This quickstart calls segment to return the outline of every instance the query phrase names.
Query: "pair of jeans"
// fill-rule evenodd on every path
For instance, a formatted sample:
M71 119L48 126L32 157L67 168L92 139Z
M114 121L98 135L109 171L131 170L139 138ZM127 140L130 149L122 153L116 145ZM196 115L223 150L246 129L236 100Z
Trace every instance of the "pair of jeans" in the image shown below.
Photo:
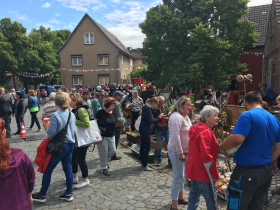
M103 137L102 136L103 140L102 142L97 144L97 145L99 156L100 161L101 169L108 169L108 162L111 157L116 153L115 138L115 136L111 137Z
M17 126L18 130L17 128L17 133L20 133L21 131L21 123L23 122L24 124L24 114L22 118L21 115L15 115Z
M186 170L187 158L187 154L183 154L185 155L185 161L183 162L179 160L179 158L178 153L170 150L168 150L170 161L171 159L173 175L173 180L171 190L171 199L174 200L178 200L179 192L183 192L184 190L184 185L186 177Z
M132 115L131 126L131 130L134 131L135 129L135 123L139 116L139 112L136 112L132 111Z
M72 143L64 143L61 156L57 157L51 156L48 166L46 170L43 175L42 183L42 187L40 193L41 196L46 196L47 191L50 184L51 178L52 173L53 171L60 161L62 162L63 170L65 174L66 180L66 186L67 184L66 192L67 196L72 194L73 182L73 175L71 167L72 158L72 154L74 149L74 144Z
M140 133L141 137L140 153L140 157L141 161L143 167L146 167L147 165L148 158L150 150L151 142L151 138L150 134L142 133Z
M168 145L169 139L169 129L165 130L155 130L155 134L157 141L157 152L158 162L162 162L162 137L164 136L166 142ZM168 162L170 162L170 159L168 155Z
M188 204L188 210L196 210L199 204L201 193L204 198L206 203L207 210L219 210L217 209L216 208L216 202L214 198L212 187L211 183L197 181L195 180L191 180L190 182L190 186L191 188L189 193Z
M237 165L234 169L230 179L229 186L236 189L232 191L233 192L228 194L228 200L234 197L235 199L236 190L242 191L241 195L240 200L239 210L262 210L265 200L265 195L271 183L272 177L272 168L270 163L269 165L257 166L260 168L254 168L243 166ZM230 204L232 203L228 202L228 209Z
M34 122L36 122L36 124L39 130L40 128L41 130L41 127L37 117L38 110L37 112L30 112L31 116L31 123L30 128L33 128Z
M78 164L80 168L82 173L82 178L87 178L88 176L88 168L87 163L85 159L86 159L86 154L89 146L84 146L86 147L75 147L73 152L72 155L72 171L73 173L77 173L78 171Z
M5 124L6 134L8 137L11 133L11 125L10 127L11 121L11 116L9 113L8 115L6 115L3 117L0 118L4 121Z

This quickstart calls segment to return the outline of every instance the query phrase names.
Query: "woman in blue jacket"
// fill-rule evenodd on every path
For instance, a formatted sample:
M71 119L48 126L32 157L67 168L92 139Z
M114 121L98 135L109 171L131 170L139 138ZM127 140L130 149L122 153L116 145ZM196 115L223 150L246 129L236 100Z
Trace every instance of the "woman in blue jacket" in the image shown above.
M142 108L142 116L139 131L141 135L140 155L141 162L142 162L141 168L145 171L153 171L153 169L149 168L147 164L148 157L150 150L151 138L151 134L153 129L153 125L154 123L158 123L164 114L163 113L158 116L160 117L154 118L152 113L152 109L154 109L158 106L159 100L156 96L152 98L147 100L147 102Z
M29 95L27 109L28 107L31 115L31 125L27 127L29 131L31 131L33 127L35 121L38 128L37 132L41 132L42 130L39 122L37 116L38 111L39 113L40 108L40 104L38 99L35 95L35 91L33 90L29 90L28 93Z

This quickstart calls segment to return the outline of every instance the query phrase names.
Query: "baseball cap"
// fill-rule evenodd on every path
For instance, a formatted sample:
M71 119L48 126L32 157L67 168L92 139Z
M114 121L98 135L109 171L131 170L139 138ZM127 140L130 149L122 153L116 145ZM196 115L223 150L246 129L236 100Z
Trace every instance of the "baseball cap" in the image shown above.
M119 96L123 97L124 95L125 94L120 91L116 91L114 94L114 98L115 96Z

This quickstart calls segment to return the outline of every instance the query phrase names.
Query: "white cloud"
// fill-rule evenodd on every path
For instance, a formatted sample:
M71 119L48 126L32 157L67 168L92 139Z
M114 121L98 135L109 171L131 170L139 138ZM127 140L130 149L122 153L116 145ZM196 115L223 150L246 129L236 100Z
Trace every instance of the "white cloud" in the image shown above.
M139 23L144 22L146 15L146 11L153 7L163 2L160 0L156 0L156 1L149 3L132 1L123 3L125 7L126 5L126 9L120 10L122 9L116 9L112 12L105 14L106 23L104 26L119 39L126 47L141 48L144 40L145 36L141 31L139 27Z
M47 22L55 24L61 24L61 22L57 20L53 19Z
M97 5L103 2L100 2L100 0L58 0L56 1L61 2L64 7L75 9L79 11L87 12L90 9L88 8L92 8L94 4L98 4L96 5L94 6L99 6Z
M17 11L11 11L10 9L9 13L13 15L15 15L13 16L17 19L28 23L32 21L27 15L23 14L21 14Z
M260 5L271 4L272 2L272 0L251 0L248 4L248 6L255 6Z
M120 3L120 0L111 0L111 2L116 3Z
M107 6L108 5L101 3L91 8L95 11L101 8L105 8L106 10Z
M61 14L57 13L55 13L55 16L61 16Z
M51 4L48 2L47 2L43 4L42 7L47 8L51 7Z
M72 22L70 23L69 24L64 26L64 28L71 30L75 28L77 24Z

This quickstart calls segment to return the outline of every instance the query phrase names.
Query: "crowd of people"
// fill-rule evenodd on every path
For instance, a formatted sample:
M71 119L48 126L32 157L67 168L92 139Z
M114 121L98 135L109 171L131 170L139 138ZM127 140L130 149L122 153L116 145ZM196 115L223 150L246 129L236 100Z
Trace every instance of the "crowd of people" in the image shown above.
M147 163L151 145L151 135L154 129L157 142L157 167L162 165L162 139L166 139L168 150L168 164L172 167L173 175L173 181L171 189L171 210L178 210L180 205L188 205L188 210L194 210L198 207L201 195L205 198L207 210L217 210L217 204L212 181L220 179L217 163L218 152L226 155L226 150L240 146L233 158L236 165L231 176L228 187L227 200L228 209L241 209L256 210L263 209L266 192L270 185L272 176L272 165L280 155L280 123L275 117L262 108L262 95L257 92L249 92L245 98L245 105L246 111L241 114L230 136L219 145L212 129L219 123L219 108L207 104L200 112L201 122L193 125L188 115L192 107L191 99L182 95L170 110L166 104L164 96L158 96L158 91L155 87L148 88L137 85L131 89L126 85L117 87L113 84L109 86L85 87L79 87L78 93L74 87L69 91L49 94L49 102L44 105L42 117L43 126L51 140L63 129L67 127L65 140L60 156L51 156L49 162L42 179L42 186L40 192L32 194L34 186L34 170L28 157L22 151L10 148L5 136L10 130L7 115L15 114L17 124L24 122L24 114L27 106L33 119L30 128L36 123L40 132L41 128L36 115L40 109L40 103L34 91L29 90L28 105L24 101L22 92L16 92L14 102L10 96L6 97L4 89L0 87L0 99L9 105L5 108L0 102L0 113L3 112L0 121L0 149L0 177L0 183L11 192L16 189L22 191L21 198L30 201L23 204L30 210L32 201L45 202L48 188L54 168L61 162L65 174L66 192L58 197L69 202L73 200L72 192L73 188L79 189L90 185L86 158L88 146L79 147L75 132L75 126L89 128L91 120L96 120L102 137L103 141L97 144L101 170L103 175L110 176L109 167L109 160L119 160L122 158L116 154L122 128L125 124L120 119L126 116L124 107L132 107L132 114L131 129L135 131L135 121L141 116L139 131L141 138L140 152L141 170L146 171L153 171L152 167ZM9 186L16 186L18 177L13 175L11 163L16 158L25 159L17 167L23 164L28 165L27 170L20 169L17 173L21 174L22 184L14 189ZM8 202L4 205L18 206L16 202L11 201L6 191L0 190L0 198ZM187 178L191 184L188 199L184 196L184 185ZM78 165L81 170L82 181L78 181ZM44 118L50 118L49 122L45 122ZM168 120L162 121L163 116ZM5 109L9 106L11 110Z

